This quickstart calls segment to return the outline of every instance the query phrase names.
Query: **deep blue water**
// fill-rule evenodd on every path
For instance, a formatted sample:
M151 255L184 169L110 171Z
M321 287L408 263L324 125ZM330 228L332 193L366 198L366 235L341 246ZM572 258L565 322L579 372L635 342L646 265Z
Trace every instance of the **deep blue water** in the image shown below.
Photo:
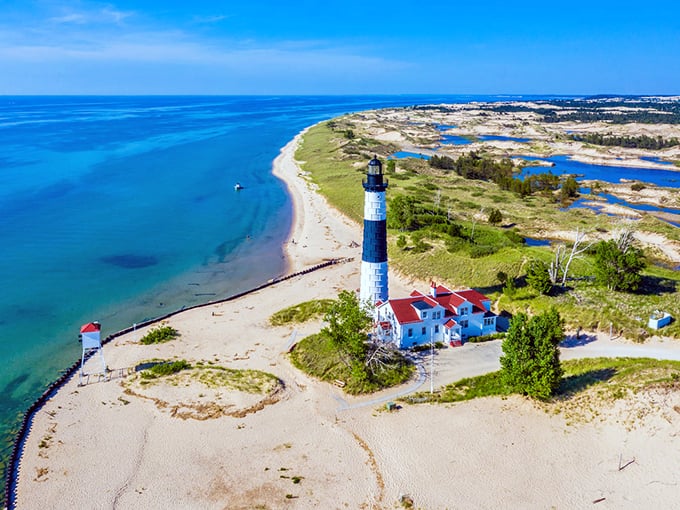
M646 161L667 165L671 165L675 164L673 162L664 160L657 156L641 156L640 159L644 161Z
M449 145L467 145L473 143L474 141L473 137L465 137L457 135L442 135L440 141L444 145L448 144Z
M343 113L390 106L505 99L479 96L160 97L24 97L0 97L0 280L3 284L0 307L0 463L5 461L17 417L62 369L79 357L78 328L83 322L101 320L104 336L131 324L188 305L229 295L261 283L285 271L281 247L290 227L292 206L282 183L271 175L271 164L282 146L304 127ZM235 193L234 182L240 182L245 189Z
M430 159L430 156L428 155L412 152L404 151L400 151L393 153L390 157L390 159L394 158L395 159L400 159L412 157L413 158L428 160Z
M623 179L646 182L665 187L680 188L680 171L654 169L638 167L610 166L592 164L575 161L564 155L559 155L546 158L527 156L520 156L514 157L532 161L546 161L554 163L554 167L534 166L524 167L522 174L529 175L548 172L559 175L566 174L574 174L578 176L577 180L598 180L606 182L617 183Z
M648 204L641 204L631 203L624 200L613 195L605 193L598 193L597 196L605 200L606 203L620 205L624 206L637 211L646 212L662 212L676 215L680 215L680 209L661 207L655 206ZM602 206L596 202L592 202L592 198L588 195L585 195L573 202L569 207L572 208L581 208L590 209L599 213L603 213ZM664 219L668 223L676 227L680 227L680 223ZM607 214L613 216L613 214Z
M529 138L514 137L499 135L477 135L476 138L481 141L512 141L522 143L527 143L532 140Z

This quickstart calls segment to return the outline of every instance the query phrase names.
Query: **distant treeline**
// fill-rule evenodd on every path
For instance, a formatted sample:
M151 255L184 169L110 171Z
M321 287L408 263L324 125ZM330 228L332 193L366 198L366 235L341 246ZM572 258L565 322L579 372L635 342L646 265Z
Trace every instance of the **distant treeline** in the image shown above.
M680 144L680 142L677 138L673 138L666 140L661 136L655 137L644 135L630 137L628 136L616 136L609 133L605 135L596 133L588 133L584 134L573 134L569 137L576 141L580 141L592 144L607 146L617 146L629 148L638 148L656 150L672 147Z
M561 182L560 177L549 172L526 176L523 180L514 176L515 166L511 160L507 158L497 161L492 158L481 156L474 151L454 159L450 157L434 155L429 159L429 164L434 168L452 171L465 178L495 182L501 189L512 191L523 197L530 195L536 192L552 192L560 188ZM578 195L578 186L574 179L570 177L562 185L562 200Z
M485 105L479 108L497 112L534 112L543 116L544 122L589 122L604 121L616 124L630 123L634 122L652 124L680 124L680 102L674 101L663 101L641 98L614 98L602 97L600 98L564 100L537 101L537 107L532 107L510 103ZM616 108L627 108L627 110L613 110Z

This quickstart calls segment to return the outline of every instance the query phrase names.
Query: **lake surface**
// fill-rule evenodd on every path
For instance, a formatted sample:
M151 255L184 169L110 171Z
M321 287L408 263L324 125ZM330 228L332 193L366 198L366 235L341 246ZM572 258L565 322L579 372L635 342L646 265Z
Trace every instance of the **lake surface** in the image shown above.
M618 183L622 180L638 181L655 184L659 186L680 188L680 171L644 168L640 167L610 166L585 163L573 160L563 154L546 158L527 156L514 156L513 159L523 159L529 161L542 161L554 163L553 167L537 166L526 166L522 171L522 175L533 175L548 172L558 175L567 174L574 174L578 176L576 180L597 180L614 183Z
M416 158L420 159L429 160L431 156L427 155L413 152L403 151L399 151L394 153L390 157L390 159L402 159L411 157L412 158Z

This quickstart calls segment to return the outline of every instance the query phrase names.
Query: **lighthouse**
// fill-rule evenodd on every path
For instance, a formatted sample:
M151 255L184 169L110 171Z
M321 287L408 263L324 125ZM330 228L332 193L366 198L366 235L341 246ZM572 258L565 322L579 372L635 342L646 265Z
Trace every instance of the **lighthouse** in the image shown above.
M388 273L386 219L386 204L385 191L388 185L383 179L382 165L375 155L368 163L368 169L366 179L362 182L365 191L364 208L364 226L361 271L360 300L362 304L374 305L378 301L386 301L388 297Z

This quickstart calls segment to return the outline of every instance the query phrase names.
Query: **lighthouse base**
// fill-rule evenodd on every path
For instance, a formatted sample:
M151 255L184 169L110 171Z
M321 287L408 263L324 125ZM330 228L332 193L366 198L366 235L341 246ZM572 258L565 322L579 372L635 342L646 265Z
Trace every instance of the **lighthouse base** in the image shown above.
M388 265L387 261L383 262L370 262L362 261L361 268L360 302L372 306L378 301L387 301L389 295L388 290Z

